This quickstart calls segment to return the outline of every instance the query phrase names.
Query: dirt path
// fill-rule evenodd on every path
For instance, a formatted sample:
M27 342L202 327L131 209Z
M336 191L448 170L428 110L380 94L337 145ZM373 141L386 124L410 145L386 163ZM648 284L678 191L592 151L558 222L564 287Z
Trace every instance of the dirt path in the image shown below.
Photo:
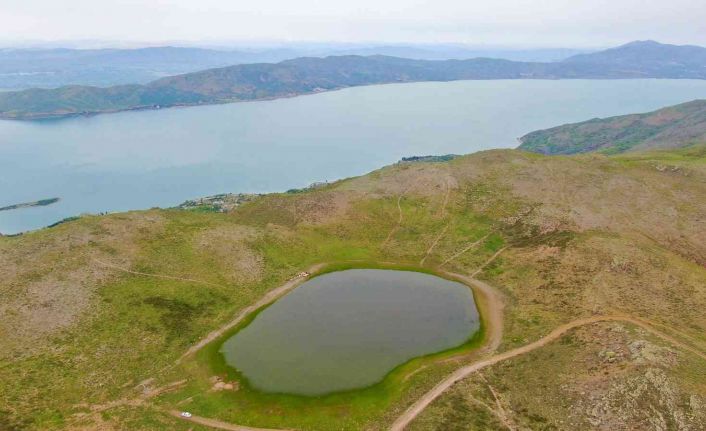
M423 257L420 261L419 265L423 267L424 263L433 250L441 239L444 236L450 225L448 223L442 230L438 236L435 239L430 246L426 251L424 256Z
M149 273L134 271L115 265L104 262L94 258L92 260L97 263L105 267L113 269L130 274L151 277L156 278L173 280L182 281L206 285L217 287L224 287L221 285L201 280L194 279L175 276L166 275Z
M509 418L503 406L499 395L493 387L488 381L483 374L479 372L478 374L484 382L491 393L494 399L497 410L491 409L496 415L507 429L511 431L515 431L515 428L512 422Z
M449 201L451 190L451 186L450 181L451 181L448 177L445 182L446 186L446 190L442 205L441 212L440 210L440 215L442 219L446 217L446 209Z
M482 265L474 271L471 275L471 277L475 277L476 276L481 272L491 263L503 252L507 249L507 246L500 249L494 254Z
M654 328L647 324L644 319L640 319L619 315L610 315L606 316L595 316L576 320L557 327L547 335L534 342L518 348L508 351L460 368L434 387L402 414L391 426L390 431L401 431L415 419L422 411L445 391L457 382L482 369L508 359L516 357L532 351L560 338L565 333L575 328L600 322L613 321L631 323L676 346L693 353L706 361L706 354L697 350Z
M482 401L474 396L469 394L468 396L470 401L485 409L493 415L511 431L515 431L512 429L507 427L501 414L497 409L492 407L488 404Z
M575 328L599 322L616 321L631 323L676 346L706 360L706 354L655 328L648 320L624 315L606 315L575 320L558 327L544 337L530 344L493 356L458 369L428 392L405 411L391 426L391 431L401 431L410 423L431 403L455 383L482 369L500 362L532 351L560 338L565 333ZM506 249L502 248L496 253L470 276L446 272L445 275L459 280L475 288L479 304L482 309L487 338L485 345L479 352L487 354L496 350L502 340L503 314L503 302L497 290L474 277ZM249 314L282 296L306 280L306 277L297 277L268 292L256 302L241 310L234 319L210 333L186 351L176 362L177 365L185 358L193 354L244 320ZM98 406L93 406L92 413L103 411L121 405L138 405L155 396L180 386L186 382L179 381L130 400L120 400ZM286 431L247 427L202 417L181 418L179 411L169 411L171 415L202 425L220 429L238 431ZM103 266L136 275L211 285L220 286L206 281L174 276L138 272L93 259L97 263ZM389 234L385 244L402 224L401 194L397 202L399 214L398 224ZM484 237L468 246L445 261L444 264L469 250L485 239ZM420 264L424 261L446 230L446 227L430 247ZM326 264L318 264L311 267L307 272L315 272ZM509 422L502 421L511 429ZM662 324L657 325L672 330Z
M257 428L238 425L203 417L195 416L188 418L182 418L179 411L172 410L168 412L171 415L186 421L192 422L197 424L219 429L231 431L289 431L282 429L275 429Z
M486 341L481 349L477 350L476 353L485 354L496 350L502 340L502 330L504 307L504 303L498 291L486 283L468 276L449 272L442 272L442 274L471 286L482 310L486 333ZM179 361L192 354L221 335L226 331L236 325L251 312L272 301L298 285L304 279L295 279L268 293L255 304L242 310L234 320L211 333L183 354ZM181 419L218 429L237 431L289 431L287 430L269 429L248 427L199 416L193 416L189 418L182 418L179 411L172 410L167 413ZM326 264L319 264L310 268L307 272L314 272Z
M678 340L671 336L653 328L647 320L623 315L605 315L580 319L567 323L556 328L547 335L534 342L518 348L489 357L458 369L434 387L404 412L391 426L391 431L402 431L410 423L432 402L455 383L482 369L508 359L516 357L532 351L560 338L565 333L575 328L600 322L615 321L631 323L676 346L692 353L706 360L706 354ZM486 332L486 344L478 352L485 354L495 351L501 343L504 313L504 303L499 292L491 286L470 276L444 272L443 274L472 286L475 292L481 294L476 296L482 310ZM306 279L296 278L269 292L254 304L242 310L233 320L209 334L183 354L179 361L197 351L239 323L252 312L282 296ZM173 416L202 425L218 429L237 431L287 431L279 430L247 427L198 416L182 418L179 411L168 411ZM313 272L325 265L319 264L310 268L307 272ZM490 262L501 253L501 248L486 264ZM507 425L511 426L508 419Z
M82 412L73 414L68 420L68 423L75 424L77 421L82 420L89 416L99 415L103 412L118 407L128 406L135 407L142 406L150 401L149 400L165 393L177 390L187 383L187 380L179 380L158 388L146 391L139 396L132 398L123 398L103 404L92 405L84 404L75 405L75 407L88 408L90 412Z
M400 194L397 200L397 206L399 214L397 224L391 229L386 238L382 243L381 247L385 247L386 245L401 226L403 219L403 214L401 206L401 200L406 192L406 190L401 194Z
M504 302L500 292L495 288L482 281L476 279L472 277L448 272L442 272L442 274L458 280L474 288L474 293L484 320L486 341L484 346L479 350L482 352L493 352L498 348L502 340L504 316ZM475 294L480 292L480 295Z
M420 261L419 265L422 266L433 250L441 239L446 233L450 226L450 221L448 225L447 223L442 230L435 239L430 246L426 251L425 254ZM450 179L447 178L446 183L446 190L445 195L443 199L442 206L440 210L440 218L446 218L446 209L449 201L450 195L451 190Z
M664 334L670 333L677 334L681 338L691 343L692 347L697 346L696 348L702 347L703 342L694 338L693 336L675 328L670 327L664 324L636 317L637 320L640 320L649 325L659 327L668 331ZM613 314L620 314L617 312Z
M243 309L229 322L210 333L190 348L176 360L172 366L179 364L182 360L196 352L239 323L254 311L272 302L307 280L307 277L296 277L262 296L258 301ZM146 391L138 397L132 398L122 398L105 404L88 406L93 414L124 405L139 406L148 400L164 393L177 389L186 383L186 380L181 380L156 389ZM192 421L198 423L216 428L231 430L256 431L265 429L243 427L205 418L194 417ZM169 276L136 272L95 260L99 264L133 274L194 282L200 282L195 280ZM311 273L317 271L327 264L321 263L312 266L306 272ZM148 378L138 384L135 388L144 387L155 378ZM175 416L180 416L178 411ZM76 417L86 416L81 414Z
M491 234L486 234L486 235L479 239L471 243L442 262L440 266L443 266L460 256L473 248L477 246L489 236Z
M241 322L250 314L256 310L274 301L296 287L307 279L307 277L295 277L277 288L268 292L256 302L244 308L229 322L213 331L187 350L176 362L177 364L187 357L198 351L208 344L216 339ZM321 263L310 267L306 272L310 273L315 272L322 268L325 264Z

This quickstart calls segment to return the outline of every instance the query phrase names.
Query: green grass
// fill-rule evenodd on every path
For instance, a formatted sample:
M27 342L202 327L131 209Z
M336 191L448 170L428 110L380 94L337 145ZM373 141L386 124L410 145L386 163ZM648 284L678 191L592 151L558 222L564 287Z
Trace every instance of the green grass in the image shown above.
M392 404L404 397L420 379L424 387L433 382L424 372L416 373L424 367L435 364L442 360L471 352L484 342L485 332L481 307L476 298L476 303L481 314L481 326L466 343L451 349L413 359L396 367L380 382L369 387L315 397L294 395L264 393L250 387L245 378L227 365L220 351L221 344L250 323L267 305L251 314L239 324L208 345L198 353L191 363L184 365L196 383L185 390L165 397L165 402L173 402L190 397L194 397L188 408L197 414L246 425L273 427L322 428L341 427L335 429L358 429L363 423L374 423L382 417ZM354 268L390 269L421 272L454 280L429 268L420 268L414 265L359 261L353 262L339 261L326 266L312 276ZM218 375L230 381L238 381L240 389L236 392L209 392L208 377Z
M0 357L0 428L53 429L96 426L89 417L77 418L74 413L88 413L90 405L137 397L136 383L155 376L155 387L188 377L188 385L139 407L127 406L108 409L101 417L118 428L135 430L188 429L185 424L162 413L164 408L175 408L232 422L260 426L323 430L384 429L403 409L465 361L455 357L470 354L481 340L475 339L457 349L409 361L393 370L382 382L368 388L316 398L266 394L252 390L243 382L238 392L210 392L212 375L232 373L217 362L217 342L177 367L172 365L188 347L294 275L318 263L329 263L322 272L358 267L412 270L438 275L442 270L470 275L502 247L508 248L478 276L501 288L506 296L506 324L501 350L525 344L564 322L609 304L648 315L653 311L667 323L689 333L702 333L698 290L703 284L703 267L692 261L687 265L670 244L635 238L646 231L639 225L629 225L637 234L612 231L540 230L544 209L571 218L561 207L521 200L502 178L525 173L541 180L549 169L582 167L571 180L583 189L592 189L594 175L652 179L655 163L669 163L694 169L686 175L670 175L670 181L696 193L705 160L701 149L695 148L653 155L583 156L578 164L571 157L550 158L509 151L488 152L456 159L444 165L422 164L390 167L366 176L303 193L267 195L253 199L229 214L172 209L84 217L55 227L12 238L0 237L1 274L8 280L0 288L3 300L21 299L25 290L84 283L88 304L77 319L19 352ZM426 188L426 194L409 191L400 200L404 220L398 228L398 197L410 178L395 176L432 170L424 179L435 178L446 168L457 170L457 183L442 217L443 186ZM118 263L135 271L189 278L203 283L142 276L101 268L91 261L92 256ZM325 212L330 198L340 193L349 199L345 210L320 220L310 217ZM691 222L700 202L690 202L694 209L680 209L680 223ZM700 369L685 363L678 375L693 379ZM625 270L612 268L613 256L634 263ZM482 242L441 266L443 262L483 237ZM422 268L418 265L435 239L439 240ZM530 208L537 208L530 216L509 223ZM93 270L101 274L97 281L84 282ZM650 292L638 298L655 298L654 303L634 300L640 292ZM238 263L250 261L253 267L239 270ZM601 210L616 208L615 202L606 201ZM657 205L667 195L651 194ZM459 418L473 416L460 407ZM643 248L631 247L642 241L650 244ZM520 372L508 382L523 379ZM666 226L672 219L657 219ZM385 181L396 186L388 191ZM525 372L537 362L529 361Z
M417 197L404 197L400 202L404 216L402 224L385 247L381 245L387 235L396 225L399 216L396 197L357 200L343 218L316 225L297 222L298 213L291 208L303 194L267 196L246 204L232 215L172 210L158 212L167 219L164 229L140 236L138 255L131 267L135 271L186 277L214 284L208 285L124 274L98 291L95 318L85 321L77 330L55 342L57 346L71 345L69 349L13 364L5 370L7 393L24 397L17 417L30 417L34 428L61 427L76 405L86 399L99 404L119 397L134 396L130 386L155 375L162 384L191 375L187 388L164 397L162 402L169 407L190 396L196 397L189 408L201 414L253 425L292 426L338 429L340 425L355 430L363 423L373 426L382 423L399 406L407 403L453 367L449 364L428 367L403 382L404 377L421 367L473 349L479 341L478 337L455 350L413 360L397 368L382 382L367 389L332 395L319 399L261 394L246 387L235 393L209 393L211 376L224 371L212 358L204 362L203 351L198 361L164 373L164 369L191 344L297 272L319 262L329 262L328 271L354 267L390 267L379 262L398 261L394 268L434 273L434 265L492 231L490 219L474 210L475 201L456 200L450 203L446 220L438 217L439 204ZM261 280L234 284L227 276L225 264L209 251L195 247L196 238L206 230L250 225L260 233L244 243L262 257L264 267ZM463 255L449 269L476 268L504 243L500 233L493 233L480 247ZM21 389L38 383L41 394L53 387L67 388L67 392L38 401ZM448 223L449 229L428 260L428 268L419 268L418 263L433 239ZM65 225L61 229L70 229L102 220L88 217ZM97 242L94 247L120 254L109 245ZM67 358L84 356L90 355L70 366ZM493 197L488 185L483 186L483 197ZM92 229L102 236L107 232L98 225ZM122 362L131 363L131 367L114 367ZM214 343L205 351L213 353Z
M414 398L415 394L437 381L435 377L452 369L448 364L425 368L417 374L413 372L430 364L471 351L481 343L485 332L482 328L471 340L458 348L412 360L396 368L381 382L368 388L314 398L279 394L266 394L248 388L247 383L224 364L222 355L218 351L221 343L251 321L255 314L200 352L193 362L184 365L184 369L173 376L186 374L194 377L188 388L164 397L164 403L173 403L193 396L188 408L201 415L253 426L352 429L359 429L362 423L372 426L380 423L393 407ZM324 262L328 263L320 273L353 268L382 268L417 271L437 275L441 274L430 268L420 268L417 263L427 248L428 233L417 226L429 226L434 233L442 229L447 220L437 220L433 215L437 209L411 198L401 199L404 217L402 225L386 248L379 247L398 219L397 202L395 198L359 202L348 218L365 217L365 223L352 223L348 220L322 226L300 226L296 237L281 236L275 233L264 235L251 245L264 256L271 274L282 274L269 280L281 284L285 274L290 275L315 263ZM466 209L459 220L453 215L459 233L451 233L445 240L455 246L467 244L459 239L471 233L474 239L482 237L489 230L481 218L470 216ZM234 393L208 392L211 385L208 379L214 375L220 375L240 381L240 390ZM256 214L259 225L265 220L286 220L252 204L242 217L248 220ZM487 247L489 253L502 242L496 235ZM396 260L397 264L381 263Z
M165 372L164 368L204 334L231 318L233 314L298 272L316 263L329 261L326 271L355 267L385 267L434 273L432 269L416 267L428 245L429 233L407 224L426 226L434 233L443 228L445 221L436 219L437 207L416 198L403 198L404 223L388 246L380 248L385 236L396 224L398 215L396 198L358 201L345 219L322 225L295 224L282 206L271 205L267 198L247 205L251 208L232 215L173 210L159 211L167 220L163 230L145 234L139 241L139 253L131 269L147 273L181 276L212 283L208 285L124 274L98 291L95 314L97 318L85 321L78 329L55 341L56 345L72 346L57 353L14 363L3 372L7 394L30 395L20 388L37 385L40 392L49 391L50 386L66 388L62 395L38 400L25 397L22 417L31 416L30 428L51 429L65 427L77 404L87 399L96 404L117 398L135 396L130 386L155 375L162 384L191 375L189 384L185 389L163 396L159 404L174 408L176 402L194 396L188 408L204 415L246 424L326 429L359 429L363 423L373 426L382 422L401 403L406 403L452 368L449 364L428 367L403 382L405 376L422 367L473 349L479 342L480 335L457 349L413 360L396 368L384 381L370 388L314 399L303 397L261 394L246 387L235 393L209 393L211 376L221 371L200 354L199 360ZM262 233L245 241L247 246L261 255L265 266L261 280L234 284L225 275L226 267L216 256L194 245L202 231L244 224L253 226ZM465 211L459 219L454 213L449 217L460 229L440 243L439 253L446 253L445 240L450 252L464 243L461 238L470 232L477 236L488 231L488 227ZM88 217L65 225L61 229L72 229L87 223L97 223L101 219ZM69 365L66 358L83 356L86 352L93 352L77 363ZM284 222L285 230L268 228L271 222ZM93 247L118 253L108 245L97 242ZM150 429L154 417L139 426ZM393 266L380 263L391 260L401 262ZM130 363L131 367L114 367L118 363ZM118 410L114 414L118 417L129 413ZM95 233L106 234L97 225ZM285 206L290 196L283 196Z

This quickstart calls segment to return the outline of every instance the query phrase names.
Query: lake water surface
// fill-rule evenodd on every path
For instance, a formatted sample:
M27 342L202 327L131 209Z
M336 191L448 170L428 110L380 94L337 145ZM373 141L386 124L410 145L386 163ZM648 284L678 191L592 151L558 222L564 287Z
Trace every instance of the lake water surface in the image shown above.
M684 80L574 80L552 81L528 80L502 80L399 84L353 88L335 92L270 101L101 115L93 117L31 122L0 121L0 206L57 197L63 200L51 206L0 212L0 233L13 233L42 227L72 215L176 205L184 200L224 192L266 192L306 186L311 183L363 174L406 156L454 153L465 154L485 149L515 147L517 137L534 130L596 117L646 111L706 96L706 81Z
M221 348L227 363L239 371L254 388L267 392L315 395L368 386L378 382L395 367L413 358L459 346L470 339L479 328L479 319L471 289L460 283L421 273L404 271L357 269L330 273L311 279L260 313L250 324L226 341Z

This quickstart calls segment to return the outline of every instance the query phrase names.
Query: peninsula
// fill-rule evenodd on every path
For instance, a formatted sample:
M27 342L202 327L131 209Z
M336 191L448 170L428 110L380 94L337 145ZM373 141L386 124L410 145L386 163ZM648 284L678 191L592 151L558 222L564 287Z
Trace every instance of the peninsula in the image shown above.
M706 79L706 47L667 45L652 41L639 41L596 53L576 55L559 62L525 62L486 58L441 61L417 60L378 55L370 56L345 55L320 58L305 57L274 63L243 64L162 78L143 85L136 84L101 87L73 85L52 89L37 89L0 93L0 118L26 120L95 114L121 111L273 99L316 93L357 86L409 82L506 79L628 79L645 78Z

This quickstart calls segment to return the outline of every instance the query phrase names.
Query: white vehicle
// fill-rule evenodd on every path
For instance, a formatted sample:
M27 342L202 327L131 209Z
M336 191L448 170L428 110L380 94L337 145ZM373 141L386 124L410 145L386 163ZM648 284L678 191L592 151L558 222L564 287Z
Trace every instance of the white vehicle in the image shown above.
M191 413L187 411L182 411L184 412L181 412L180 416L184 418L191 418L192 416L192 414Z

